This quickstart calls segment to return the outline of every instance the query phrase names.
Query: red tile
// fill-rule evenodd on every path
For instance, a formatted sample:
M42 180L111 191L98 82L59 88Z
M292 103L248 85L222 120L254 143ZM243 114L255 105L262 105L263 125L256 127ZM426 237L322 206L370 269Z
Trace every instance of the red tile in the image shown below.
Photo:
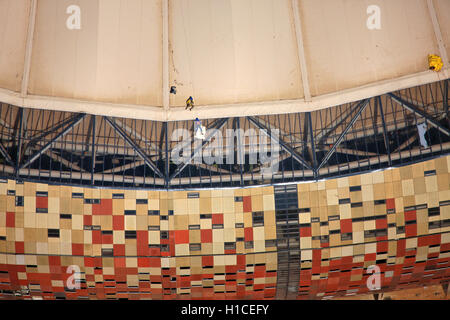
M175 244L184 244L189 243L189 230L176 230L175 233Z
M351 233L352 231L352 219L342 219L344 220L340 220L341 229L341 233Z
M59 256L48 256L49 264L49 265L54 266L60 266L61 264L61 260Z
M91 257L84 257L84 263L86 267L94 267L94 259Z
M386 199L386 209L395 209L395 199L393 198L391 199Z
M405 234L406 238L417 236L417 224L412 224L410 225L406 225L405 228Z
M73 243L72 246L72 255L81 256L84 254L84 245L82 244L77 244Z
M253 241L253 228L249 228L251 227L247 228L244 228L244 237L245 241Z
M9 227L14 228L15 226L15 213L13 212L6 212L6 227Z
M245 267L246 262L246 258L245 255L238 255L237 258L237 267L240 269L244 269Z
M201 231L201 242L204 243L211 243L212 241L212 229L204 229L202 230Z
M202 266L212 266L214 265L213 260L213 256L202 256Z
M48 208L48 198L46 197L36 197L36 208Z
M406 239L399 239L397 242L397 257L401 257L405 255L406 241Z
M126 266L126 259L121 257L117 257L119 258L114 258L114 267L117 268L125 268Z
M101 242L103 244L113 244L113 235L103 235L102 233L101 239L102 237Z
M365 258L364 261L375 261L376 259L376 253L371 253L369 254L365 254Z
M148 231L146 230L137 230L136 233L136 238L138 246L140 244L148 246Z
M140 256L147 256L151 255L149 253L150 251L148 245L144 244L138 244L137 247L137 255Z
M95 244L101 244L102 242L102 235L100 230L93 230L92 233L92 243Z
M228 265L230 266L225 266L225 272L228 273L236 273L238 268L237 267L236 265Z
M159 248L149 248L149 256L154 256L159 257L157 256L162 256Z
M376 225L376 229L386 229L387 227L387 220L386 218L384 219L378 219L375 221Z
M123 244L114 244L113 247L113 253L115 257L118 256L125 256L125 245Z
M15 253L18 254L23 254L24 252L24 242L20 242L22 241L19 242L15 242Z
M212 224L223 224L223 214L212 214Z
M112 199L101 199L100 202L100 204L93 204L92 207L92 214L95 215L111 215L112 213Z
M388 242L381 242L377 243L377 250L378 254L380 252L387 252L388 250Z
M153 268L157 267L155 268L161 267L161 259L159 258L155 258L151 257L149 261L150 268L151 267L155 267Z
M405 218L405 222L406 221L416 220L416 212L415 210L413 211L405 212L404 214Z
M114 215L113 218L113 230L124 230L124 216L120 215Z
M244 196L243 199L243 211L246 212L252 212L251 200L251 196Z
M83 217L83 221L84 225L89 226L93 225L92 224L92 215L84 215Z
M138 258L138 267L150 267L150 258Z
M303 237L311 237L312 231L311 232L311 227L300 227L300 236Z
M102 267L102 258L100 257L94 257L94 267Z

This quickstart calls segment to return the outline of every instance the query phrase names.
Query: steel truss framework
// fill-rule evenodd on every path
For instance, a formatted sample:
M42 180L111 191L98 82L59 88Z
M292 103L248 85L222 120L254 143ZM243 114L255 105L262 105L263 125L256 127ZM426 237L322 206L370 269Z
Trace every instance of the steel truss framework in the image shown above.
M390 93L389 94L313 112L278 115L203 120L204 127L222 132L222 138L207 131L207 139L202 141L182 142L172 139L176 129L186 129L193 137L194 121L160 122L98 116L65 112L21 108L1 103L0 134L0 176L7 178L75 185L110 186L124 188L184 189L195 188L240 187L254 185L309 181L332 177L338 177L422 161L438 156L448 154L450 149L450 123L448 109L448 79L440 82ZM275 150L270 149L276 144L279 148L279 157L271 164L279 167L275 174L266 174L261 156L257 155L255 164L250 161L255 155L255 141L273 155ZM203 161L194 161L203 154L212 152L216 145L222 145L222 163L207 164ZM177 163L172 154L181 145L191 147L190 154L185 155L189 161ZM240 129L246 133L227 140L227 129L236 133ZM235 163L228 163L226 157L242 160ZM417 127L424 123L426 128L423 135Z

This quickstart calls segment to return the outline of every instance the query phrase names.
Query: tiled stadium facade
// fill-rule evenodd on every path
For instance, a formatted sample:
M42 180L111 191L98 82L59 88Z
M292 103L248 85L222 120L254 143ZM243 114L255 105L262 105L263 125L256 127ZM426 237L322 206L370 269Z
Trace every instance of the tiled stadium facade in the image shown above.
M367 280L372 274L366 272L370 265L380 266L381 275L381 292L448 282L450 277L450 156L443 157L409 166L330 180L290 185L281 194L279 186L191 191L151 191L84 188L2 180L0 184L0 299L217 299L314 299L368 293ZM66 282L72 274L66 270L71 265L80 266L80 289L69 289Z

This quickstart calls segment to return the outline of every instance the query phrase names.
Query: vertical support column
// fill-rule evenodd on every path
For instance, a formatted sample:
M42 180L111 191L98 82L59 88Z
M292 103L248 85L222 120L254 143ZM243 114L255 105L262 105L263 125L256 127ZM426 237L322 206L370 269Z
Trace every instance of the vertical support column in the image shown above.
M314 178L317 179L318 177L317 164L317 160L315 148L315 142L313 130L312 125L311 113L307 111L307 115L309 131L311 143L312 152L313 162L313 166Z
M239 117L236 117L235 120L235 129L237 132L237 158L239 162L242 157L243 148L240 133L240 121ZM243 174L242 163L239 164L240 170L240 185L243 186L244 186Z
M96 117L95 115L91 115L92 123L92 134L91 132L92 138L92 146L91 163L92 161L91 168L91 185L94 185L94 177L96 157L95 139L96 129Z
M169 184L170 180L169 173L170 163L168 145L169 147L168 130L168 122L166 122L164 123L165 129L165 169L164 173L165 185L167 189L169 188Z
M23 120L24 110L23 108L19 108L19 114L18 112L19 122L19 127L17 140L16 161L15 173L16 179L19 177L19 171L22 155L23 134Z
M390 168L392 165L392 164L390 148L389 140L387 134L387 129L386 125L385 120L382 103L381 98L380 96L379 96L375 98L375 102L378 106L380 110L380 116L382 121L383 129L383 133L386 150L388 154L388 161Z

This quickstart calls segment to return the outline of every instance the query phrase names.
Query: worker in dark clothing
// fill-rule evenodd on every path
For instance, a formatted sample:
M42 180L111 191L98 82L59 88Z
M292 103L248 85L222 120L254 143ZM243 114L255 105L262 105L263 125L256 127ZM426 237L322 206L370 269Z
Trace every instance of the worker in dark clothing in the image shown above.
M194 107L194 101L191 95L186 101L186 106L185 110L189 108L189 110L192 110Z

